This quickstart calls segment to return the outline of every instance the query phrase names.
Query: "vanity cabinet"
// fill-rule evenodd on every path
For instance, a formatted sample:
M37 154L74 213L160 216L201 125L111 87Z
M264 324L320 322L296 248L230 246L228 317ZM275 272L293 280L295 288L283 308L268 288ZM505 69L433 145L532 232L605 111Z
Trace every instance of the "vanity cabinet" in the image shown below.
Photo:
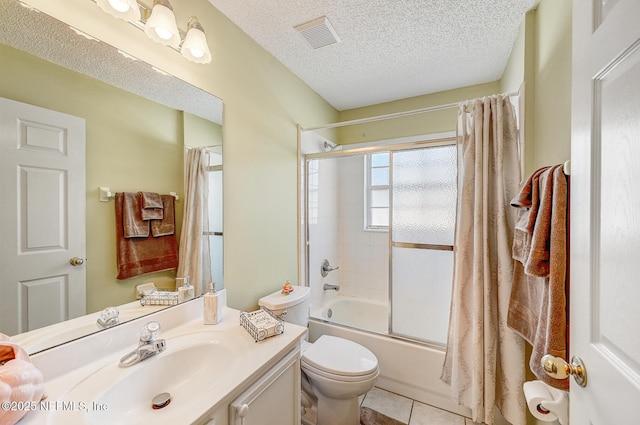
M300 424L300 373L299 351L295 349L233 401L230 405L229 412L229 425L262 425L266 424L295 425Z
M298 346L286 355L271 368L256 380L248 385L242 386L231 393L229 398L218 406L202 420L197 423L204 425L263 425L267 424L290 425L297 425L301 424L300 409L300 381L301 377L300 366L300 350Z

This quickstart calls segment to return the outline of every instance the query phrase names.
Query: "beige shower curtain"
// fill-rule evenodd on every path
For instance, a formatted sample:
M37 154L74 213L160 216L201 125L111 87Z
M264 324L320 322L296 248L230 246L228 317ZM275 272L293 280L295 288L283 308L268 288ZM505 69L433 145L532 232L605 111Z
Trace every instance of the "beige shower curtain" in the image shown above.
M208 181L207 170L209 157L206 147L199 148L185 148L184 173L184 202L182 228L179 249L179 261L177 276L189 276L191 283L194 287L196 295L202 294L203 290L207 290L212 279L209 240L203 233L208 230Z
M453 287L447 347L442 379L451 385L451 397L456 402L471 409L473 421L493 424L496 406L507 420L514 425L526 425L526 406L522 388L525 376L524 343L506 324L507 314L513 271L512 246L515 209L510 207L510 200L518 193L520 177L517 131L515 113L507 95L497 95L473 101L460 107L457 128L458 166L458 199Z

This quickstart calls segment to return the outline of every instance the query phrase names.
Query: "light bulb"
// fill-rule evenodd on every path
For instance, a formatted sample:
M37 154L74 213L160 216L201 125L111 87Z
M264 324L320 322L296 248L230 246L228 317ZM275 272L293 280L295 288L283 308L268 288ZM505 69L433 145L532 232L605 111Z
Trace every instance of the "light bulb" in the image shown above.
M130 8L131 7L127 2L119 0L108 0L108 2L111 6L112 8L121 13L123 13L127 12Z
M104 11L117 18L132 22L139 22L141 18L139 5L137 4L136 0L96 0L97 5Z
M176 24L172 6L167 0L154 0L153 8L145 26L145 33L153 40L161 44L170 46L177 49L180 44L180 38L179 31Z
M205 33L203 28L195 16L189 19L188 24L188 29L181 50L181 54L187 59L196 63L209 63L211 60L211 54L208 47Z
M204 55L204 51L194 48L190 48L189 50L192 55L197 58L202 58Z
M170 40L173 35L171 31L165 28L161 27L157 27L153 30L155 30L155 32L158 36L159 37L164 40Z

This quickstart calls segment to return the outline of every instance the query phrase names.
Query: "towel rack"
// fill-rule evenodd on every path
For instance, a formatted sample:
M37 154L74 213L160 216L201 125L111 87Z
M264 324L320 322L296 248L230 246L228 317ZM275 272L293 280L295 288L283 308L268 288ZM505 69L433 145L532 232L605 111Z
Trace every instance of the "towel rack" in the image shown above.
M568 176L571 175L571 160L568 160L564 162L563 167L564 174Z
M115 199L115 193L111 192L111 191L109 187L99 187L99 200L102 202L108 202L113 199ZM179 197L176 192L169 192L170 195L174 196L176 201L178 201Z

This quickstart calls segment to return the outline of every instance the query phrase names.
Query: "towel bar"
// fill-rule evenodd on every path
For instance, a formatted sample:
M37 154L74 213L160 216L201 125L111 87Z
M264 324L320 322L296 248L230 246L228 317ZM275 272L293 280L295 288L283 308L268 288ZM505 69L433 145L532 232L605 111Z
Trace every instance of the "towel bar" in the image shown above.
M99 200L102 202L108 202L113 199L115 198L115 193L111 192L109 187L99 187ZM175 197L176 202L180 199L176 192L169 192L169 194Z

